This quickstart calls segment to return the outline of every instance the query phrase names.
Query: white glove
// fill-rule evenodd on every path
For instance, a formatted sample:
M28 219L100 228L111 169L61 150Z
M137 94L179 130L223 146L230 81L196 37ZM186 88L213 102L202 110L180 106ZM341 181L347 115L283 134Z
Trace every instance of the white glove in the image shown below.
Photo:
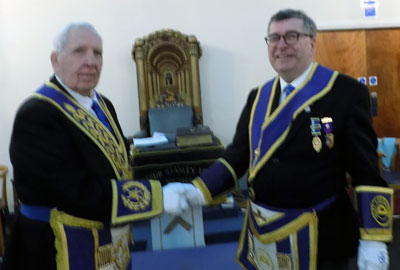
M183 212L189 208L189 206L187 200L185 196L185 185L189 185L193 186L191 184L187 184L176 182L172 183L170 183L164 186L163 189L163 202L164 212L175 216L179 215Z
M169 214L174 215L179 215L183 212L189 209L189 205L195 207L205 205L205 200L200 190L191 184L185 183L174 182L168 184L163 187L163 199L164 211Z
M195 207L199 206L203 206L207 203L205 203L205 199L202 193L198 188L193 185L191 185L184 188L186 189L185 194L186 197L191 206Z
M357 264L359 270L389 270L389 259L387 247L385 243L383 242L376 241L360 240L358 251L358 257Z

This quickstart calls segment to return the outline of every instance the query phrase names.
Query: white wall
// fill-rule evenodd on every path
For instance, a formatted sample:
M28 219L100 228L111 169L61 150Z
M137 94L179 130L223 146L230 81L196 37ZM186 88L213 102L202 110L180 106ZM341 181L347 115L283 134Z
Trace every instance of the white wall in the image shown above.
M265 35L269 17L279 9L289 7L302 9L312 17L321 29L343 28L386 27L400 25L400 0L380 0L379 17L374 19L363 18L359 0L338 0L334 1L320 0L282 0L278 1L256 0L128 0L34 0L0 0L0 163L10 166L8 150L13 120L17 109L21 102L52 74L49 56L55 34L69 21L90 21L104 38L104 65L101 79L97 89L112 100L117 110L122 127L126 135L130 135L139 129L138 100L135 62L131 59L131 49L136 38L142 37L156 30L171 28L186 34L195 34L202 45L203 55L200 61L200 72L204 121L227 145L231 139L240 113L250 89L272 77L274 73L268 62L266 45L263 39Z

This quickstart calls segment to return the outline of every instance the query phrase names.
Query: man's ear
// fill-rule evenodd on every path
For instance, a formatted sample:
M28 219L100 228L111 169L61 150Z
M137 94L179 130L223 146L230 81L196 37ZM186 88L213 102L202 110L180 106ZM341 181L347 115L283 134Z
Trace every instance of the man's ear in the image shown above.
M316 37L312 37L311 40L311 47L313 57L315 55L316 47Z
M53 67L54 70L57 67L58 63L58 56L57 52L53 51L51 54L50 59L51 57L51 63Z

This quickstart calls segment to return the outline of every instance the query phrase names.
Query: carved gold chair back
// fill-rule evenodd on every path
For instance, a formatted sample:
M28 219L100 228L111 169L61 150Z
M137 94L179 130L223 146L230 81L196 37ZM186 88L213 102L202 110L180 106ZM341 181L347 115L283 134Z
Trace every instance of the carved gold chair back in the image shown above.
M132 52L132 57L136 64L138 89L139 94L140 126L141 130L145 130L149 131L149 124L148 111L152 108L158 108L180 106L189 106L193 109L194 125L203 124L200 89L199 66L199 59L202 53L200 44L195 36L191 35L186 35L174 30L167 29L154 32L143 38L140 38L135 41Z

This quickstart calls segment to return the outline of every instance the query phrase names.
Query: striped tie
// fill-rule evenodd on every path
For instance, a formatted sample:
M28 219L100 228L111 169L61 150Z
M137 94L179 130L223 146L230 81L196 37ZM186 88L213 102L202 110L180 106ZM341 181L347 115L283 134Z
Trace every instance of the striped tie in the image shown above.
M113 133L108 122L106 117L104 113L97 102L94 100L93 99L92 108L95 112L98 118L107 128L109 130Z

